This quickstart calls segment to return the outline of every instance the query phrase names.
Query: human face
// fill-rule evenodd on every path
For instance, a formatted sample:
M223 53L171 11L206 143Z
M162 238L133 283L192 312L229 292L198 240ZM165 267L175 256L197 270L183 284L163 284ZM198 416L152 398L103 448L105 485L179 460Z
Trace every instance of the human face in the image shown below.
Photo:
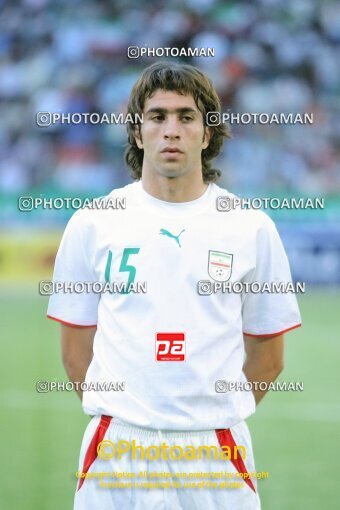
M210 133L208 129L204 128L202 115L191 95L182 95L174 91L166 91L158 89L151 97L146 100L143 113L143 122L140 133L135 135L137 146L144 151L143 166L142 170L143 176L147 173L168 178L175 178L194 173L202 177L201 151L209 146Z

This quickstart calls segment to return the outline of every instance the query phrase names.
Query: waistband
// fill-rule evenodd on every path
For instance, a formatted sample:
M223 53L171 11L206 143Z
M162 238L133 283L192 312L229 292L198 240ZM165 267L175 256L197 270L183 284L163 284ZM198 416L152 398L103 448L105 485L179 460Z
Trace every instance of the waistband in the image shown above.
M192 430L180 430L176 431L172 430L154 429L136 426L114 417L103 415L99 415L95 417L102 423L110 427L111 430L123 435L129 434L130 435L142 438L156 438L161 436L163 438L189 438L206 436L211 434L215 435L229 429L216 429Z

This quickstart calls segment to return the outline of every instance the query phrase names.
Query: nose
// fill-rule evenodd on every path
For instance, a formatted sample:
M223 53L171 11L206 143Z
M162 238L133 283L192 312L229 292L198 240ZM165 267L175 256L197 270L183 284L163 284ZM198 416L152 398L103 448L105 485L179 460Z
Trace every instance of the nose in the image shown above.
M164 129L163 134L165 139L179 139L180 137L180 125L179 120L175 117L169 116L164 124Z

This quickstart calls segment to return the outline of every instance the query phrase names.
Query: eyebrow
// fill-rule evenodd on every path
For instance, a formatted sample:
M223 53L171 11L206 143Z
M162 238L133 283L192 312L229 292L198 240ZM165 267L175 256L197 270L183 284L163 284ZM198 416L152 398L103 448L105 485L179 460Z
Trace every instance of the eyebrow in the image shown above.
M176 113L192 113L196 114L197 112L198 111L190 107L182 107L174 110L172 110ZM146 114L155 113L169 113L169 110L165 108L158 107L154 107L147 110Z

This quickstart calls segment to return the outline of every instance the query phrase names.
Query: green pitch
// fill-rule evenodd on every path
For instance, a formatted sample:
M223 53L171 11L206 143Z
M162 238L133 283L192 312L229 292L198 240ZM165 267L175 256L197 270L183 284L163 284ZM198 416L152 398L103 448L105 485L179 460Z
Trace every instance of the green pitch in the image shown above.
M6 510L16 509L35 510L71 510L76 481L75 474L83 432L88 420L82 413L79 401L75 394L66 392L39 394L34 389L37 380L66 380L59 353L59 325L45 318L47 298L39 297L36 290L12 291L1 294L2 326L1 379L1 475L0 508ZM287 381L303 381L304 392L272 393L267 396L249 422L253 440L257 470L269 471L269 478L258 483L264 510L338 509L337 461L340 444L339 368L340 350L338 319L340 307L340 294L323 292L310 293L299 298L304 324L302 328L287 334L286 351L286 368L280 379Z

